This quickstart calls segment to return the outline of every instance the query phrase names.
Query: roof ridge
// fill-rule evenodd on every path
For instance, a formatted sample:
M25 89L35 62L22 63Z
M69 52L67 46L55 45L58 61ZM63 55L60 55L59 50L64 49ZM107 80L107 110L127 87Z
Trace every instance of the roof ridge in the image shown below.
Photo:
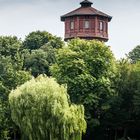
M65 16L74 12L82 8L80 7L68 13L63 15L64 16ZM62 16L61 15L61 17L62 17Z
M98 15L99 14L103 14L110 17L109 15L99 10L92 7L89 9L94 12L96 11ZM93 11L94 8L95 11Z

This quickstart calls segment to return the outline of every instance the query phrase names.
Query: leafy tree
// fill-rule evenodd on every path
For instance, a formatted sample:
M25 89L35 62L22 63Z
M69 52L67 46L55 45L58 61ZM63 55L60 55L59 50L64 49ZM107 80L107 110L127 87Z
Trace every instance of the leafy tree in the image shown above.
M138 62L137 63L132 65L131 76L130 74L129 81L130 81L129 85L130 83L129 87L129 89L131 85L131 91L133 95L133 99L132 97L133 101L132 100L134 108L133 112L135 112L135 118L137 121L140 120L140 61ZM140 126L140 123L139 124Z
M7 128L9 128L9 119L4 117L6 117L6 113L5 115L6 111L7 113L7 109L6 105L2 100L1 98L0 100L0 139L5 139L9 140L10 139L9 135L9 131L11 131Z
M61 38L54 36L49 33L45 31L36 31L31 33L26 37L24 42L23 43L24 48L29 49L29 53L27 49L24 54L24 68L29 71L31 71L32 75L36 77L37 76L40 74L48 74L46 75L50 76L50 72L49 68L55 61L55 53L58 48L63 48L61 47L65 44L64 43L61 39Z
M120 131L122 134L120 135L124 138L129 137L127 136L134 138L140 138L140 136L138 136L137 132L134 132L134 130L139 130L140 122L139 124L140 114L139 110L140 94L140 64L138 61L136 64L132 64L130 63L126 60L120 60L118 64L118 72L115 79L115 84L114 88L115 88L117 95L112 98L109 100L110 104L110 108L109 109L104 115L102 119L103 126L110 130L112 131L112 129L115 133L114 137L112 139L116 140ZM121 127L121 131L119 130ZM110 135L108 138L109 139Z
M11 90L15 88L19 85L23 84L23 83L31 78L31 77L30 73L25 71L16 69L16 68L11 59L11 57L1 57L0 62L0 139L5 140L13 139L10 137L15 134L17 130L17 129L14 124L12 120L11 121L11 116L10 111L9 104L7 100L8 100L8 95L10 91Z
M61 38L54 36L51 34L45 31L35 31L37 32L32 32L28 35L26 37L24 42L23 43L24 48L31 50L39 49L40 47L47 43L48 43L54 48L59 48L63 46L63 40L62 42Z
M99 120L104 111L108 109L108 107L109 107L107 102L109 97L114 93L114 89L113 91L112 86L111 80L114 76L115 67L115 63L113 55L108 47L104 44L98 41L89 41L77 39L76 39L69 42L68 43L67 47L63 47L62 49L59 49L57 54L56 55L56 64L54 64L51 68L52 75L57 79L59 83L64 84L66 83L68 87L68 92L73 103L80 103L84 104L86 113L86 118L88 122L88 131L90 131L90 136L86 139L93 139L92 133L93 129L93 127L100 124Z
M20 50L22 42L21 43L21 39L20 41L16 36L11 37L13 36L0 36L0 54L4 56L12 56L14 58L19 50Z
M81 136L82 132L85 132L86 127L86 123L84 119L84 109L82 105L75 105L70 103L66 88L57 84L55 80L44 76L40 76L35 79L33 79L27 82L10 93L9 98L10 105L12 113L12 118L14 122L18 125L23 135L22 139L25 140L59 140L81 140Z
M13 138L11 136L17 131L13 122L11 119L10 108L9 109L8 96L9 92L17 86L24 83L26 81L30 79L31 77L30 73L23 70L23 67L22 44L21 40L14 36L1 36L0 39L0 139L5 140L5 139L8 140Z
M24 72L26 71L16 69L15 65L13 63L11 58L9 57L1 57L0 62L0 80L3 86L6 87L6 88L8 91L12 89L16 88L17 84L18 85L24 84L23 83L31 78L31 76L29 72Z
M47 46L47 48L45 44L44 46L40 47L42 48L37 50L32 50L31 53L26 54L25 57L24 64L24 68L29 71L31 71L32 75L36 77L37 76L40 74L48 74L46 75L50 76L49 66L51 66L55 61L55 50L50 46L51 47Z
M131 61L132 63L136 63L136 61L140 61L140 45L136 46L130 53L129 51L128 57Z

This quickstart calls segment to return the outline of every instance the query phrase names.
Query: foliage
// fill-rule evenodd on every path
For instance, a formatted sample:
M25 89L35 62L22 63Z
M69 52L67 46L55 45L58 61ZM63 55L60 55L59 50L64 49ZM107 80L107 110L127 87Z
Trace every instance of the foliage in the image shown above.
M0 139L5 140L9 140L11 136L16 130L12 120L11 121L11 116L10 112L9 103L7 102L7 98L9 93L11 89L13 89L18 85L23 84L23 83L31 78L31 76L29 72L26 72L22 70L16 70L14 65L13 65L12 61L10 57L1 57L0 62L0 107L1 105L0 110L1 110L0 115Z
M61 47L65 44L64 43L61 39L61 38L54 36L49 33L45 31L35 31L37 32L32 32L27 36L26 37L24 43L23 41L23 45L26 50L24 54L24 68L29 71L31 71L32 75L36 77L37 76L40 74L48 74L46 75L50 76L50 72L49 68L55 61L55 53L58 48L63 48Z
M101 139L107 140L118 139L122 137L125 139L127 137L140 139L139 135L140 131L139 129L140 125L140 79L140 45L136 46L128 55L128 60L123 59L116 63L110 50L110 48L103 43L96 41L72 40L65 45L61 38L55 36L45 31L35 31L26 36L24 42L23 42L15 36L0 36L0 140L16 139L16 136L19 131L17 126L13 122L11 118L8 98L9 92L27 81L31 79L31 74L36 77L40 74L46 74L49 76L53 75L60 84L67 84L68 92L73 103L84 104L85 108L85 116L88 124L86 136L89 136L82 139L86 140ZM69 108L73 107L68 98ZM37 132L43 133L39 129ZM38 118L34 115L36 120ZM35 79L33 81L39 81ZM51 74L50 71L50 66L51 68Z
M18 85L22 84L26 81L30 79L31 77L29 72L27 72L20 70L16 70L16 66L13 63L11 58L9 57L1 57L0 62L0 80L3 85L3 86L7 88L7 90L10 90L14 88Z
M10 37L12 36L0 36L0 54L4 56L12 56L14 58L19 50L20 50L21 46L21 41L19 40L18 39L16 36Z
M134 105L134 109L133 111L135 114L135 119L138 120L140 119L140 61L135 64L133 66L131 73L131 75L129 81L130 79L131 90L133 93L133 101L132 101Z
M51 34L45 31L35 31L37 32L32 32L28 35L26 37L24 42L23 43L24 48L31 50L38 49L42 46L48 43L50 45L54 48L61 48L63 45L63 40L62 42L61 38L54 36Z
M136 46L130 53L129 51L128 57L131 61L132 63L136 63L136 61L140 61L140 45Z
M57 79L59 83L63 84L66 83L68 87L68 92L72 101L76 103L80 103L84 104L86 113L86 118L89 124L89 127L91 127L91 131L93 130L93 126L100 124L99 119L103 112L109 108L108 103L108 99L114 92L112 88L112 85L111 80L114 76L115 67L115 63L113 55L110 50L104 43L97 41L89 41L77 39L70 41L66 47L61 48L63 49L59 49L57 54L56 55L56 64L54 64L51 68L52 75Z
M86 127L86 123L84 119L84 109L82 105L75 105L70 103L66 88L57 84L55 80L44 76L40 76L35 79L33 79L27 82L21 86L11 92L9 96L9 100L11 108L13 121L18 125L23 135L23 139L30 140L71 140L81 140L81 136L82 132L85 132Z
M11 137L15 131L17 131L13 122L11 119L10 108L9 109L8 96L10 90L16 88L16 86L23 84L23 83L31 78L31 76L29 72L23 70L23 67L22 44L21 40L17 39L17 37L5 36L1 36L0 39L0 139L5 140L13 139Z
M139 129L140 123L139 124L140 114L140 109L139 111L140 103L140 63L138 62L135 64L128 63L130 62L124 59L118 62L118 72L115 79L115 88L117 95L112 98L109 100L110 104L110 108L109 109L104 115L102 119L102 122L104 126L110 129L116 129L116 131L121 128L123 132L123 133L122 137L126 138L128 136L132 137L130 132L133 132L134 129Z
M45 45L41 47L41 49L36 50L32 50L31 53L28 53L25 55L24 66L26 70L31 71L32 75L36 77L37 76L40 74L48 74L46 75L50 76L49 66L53 64L55 61L55 51L51 46L47 46Z

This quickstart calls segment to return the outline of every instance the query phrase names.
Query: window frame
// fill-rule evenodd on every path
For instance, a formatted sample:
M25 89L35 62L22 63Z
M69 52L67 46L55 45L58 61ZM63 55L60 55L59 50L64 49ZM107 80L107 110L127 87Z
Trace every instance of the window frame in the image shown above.
M89 29L90 27L90 21L89 20L85 20L84 23L84 29Z
M104 30L104 22L103 21L99 21L99 30L102 31Z
M74 25L75 27L74 22L74 21L70 21L70 30L74 30Z

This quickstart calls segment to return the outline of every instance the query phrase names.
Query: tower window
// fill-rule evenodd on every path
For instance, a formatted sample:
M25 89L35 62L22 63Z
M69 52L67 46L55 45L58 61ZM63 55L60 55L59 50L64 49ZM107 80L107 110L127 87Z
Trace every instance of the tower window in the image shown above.
M99 27L100 31L103 31L103 22L101 20L99 23Z
M89 21L85 21L84 26L84 28L88 29L90 26Z
M74 29L74 21L71 21L70 24L70 29Z

